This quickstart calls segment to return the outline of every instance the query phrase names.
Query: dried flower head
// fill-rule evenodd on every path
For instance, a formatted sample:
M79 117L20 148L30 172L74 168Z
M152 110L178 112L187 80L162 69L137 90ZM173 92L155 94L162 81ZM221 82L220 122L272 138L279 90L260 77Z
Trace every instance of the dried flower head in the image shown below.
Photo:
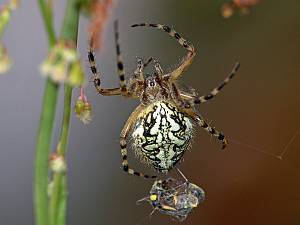
M221 10L221 13L224 18L228 18L231 17L236 10L240 10L238 11L243 15L245 15L249 13L250 12L250 8L256 5L262 1L260 0L232 0L232 1L228 3L224 3Z
M16 9L19 4L19 1L17 0L11 0L9 3L5 4L2 6L0 6L0 38L1 38L3 34L6 27L10 20L12 11ZM4 74L6 72L11 68L12 62L8 55L6 50L4 46L0 42L0 74Z
M19 4L19 1L17 0L13 0L8 3L0 7L0 37L2 36L3 32L7 25L10 20L12 11L16 9Z
M92 44L93 49L97 49L100 47L101 41L101 32L106 21L110 10L113 5L113 0L92 0L90 5L91 21L89 27L90 40Z
M62 41L59 41L50 51L45 61L41 64L40 69L42 75L49 77L56 83L67 83L74 87L80 86L84 84L84 75L83 71L78 54L77 55L76 49L74 43Z
M50 156L49 165L51 170L55 173L64 173L66 170L66 164L65 160L63 156L56 153L54 153Z
M83 89L81 87L81 94L78 98L75 103L74 110L77 117L78 118L85 124L89 124L92 120L92 105L88 102L86 97L83 93Z
M232 16L234 12L234 5L230 3L224 3L222 6L221 13L224 18L228 18Z
M8 55L6 50L4 46L0 43L0 74L4 74L5 73L11 68L12 62Z

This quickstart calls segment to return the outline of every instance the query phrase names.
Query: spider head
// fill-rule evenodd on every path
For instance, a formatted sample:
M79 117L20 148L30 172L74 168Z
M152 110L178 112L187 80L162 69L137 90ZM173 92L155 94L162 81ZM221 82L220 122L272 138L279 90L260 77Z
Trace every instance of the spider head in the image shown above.
M151 75L149 74L145 74L145 89L146 89L151 92L154 92L159 90L161 81L160 77L155 73Z
M167 98L168 96L168 87L167 85L157 73L156 73L149 75L150 74L146 74L144 78L144 85L142 97L143 101L150 102L154 101L158 99Z

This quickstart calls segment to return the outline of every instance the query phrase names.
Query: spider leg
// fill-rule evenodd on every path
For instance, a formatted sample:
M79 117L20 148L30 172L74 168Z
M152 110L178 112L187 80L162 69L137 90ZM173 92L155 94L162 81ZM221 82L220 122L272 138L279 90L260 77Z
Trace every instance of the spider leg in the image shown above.
M145 63L142 58L138 58L137 61L137 66L132 75L127 83L128 98L129 96L132 98L139 98L139 93L143 87L144 79L144 68L153 60L151 56Z
M143 69L149 65L152 61L154 62L154 66L156 71L159 75L163 75L163 71L161 66L158 60L152 57L150 57L143 65ZM138 62L139 64L139 61Z
M118 23L117 19L114 23L115 43L116 47L117 59L117 65L119 78L119 82L121 90L122 95L127 95L128 93L128 92L125 79L125 73L124 66L121 54L120 46L119 41Z
M175 38L179 44L185 48L188 52L188 53L182 62L180 66L170 73L165 76L169 77L172 80L177 80L181 75L188 67L192 62L192 61L196 54L194 47L194 46L185 39L181 37L181 35L177 33L174 29L172 29L168 26L159 24L145 23L141 23L139 24L135 24L130 27L146 26L151 27L153 27L162 30L166 32L171 36Z
M205 102L215 97L221 90L225 85L229 83L229 81L233 78L235 74L238 70L240 66L240 64L241 63L237 62L229 75L223 80L221 84L212 90L209 94L201 96L200 97L196 96L189 95L186 93L181 93L181 96L185 99L189 99L190 102L194 104L200 104Z
M145 63L144 63L143 59L139 58L138 57L137 63L137 67L135 71L134 72L134 78L140 80L144 80L143 73L143 71L145 67L146 64L147 67L147 65L151 60L152 62L152 58L151 58Z
M144 62L144 61L142 58L138 58L137 61L137 67L135 71L134 70L134 74L137 78L138 77L144 78L141 76L143 75L142 72L143 74L143 69L149 65L153 60L152 56L151 58L150 56L146 62Z
M88 53L88 57L91 71L93 75L92 80L96 89L97 90L99 94L108 96L113 95L120 95L121 93L121 89L119 88L113 88L109 89L103 88L101 86L100 74L98 73L95 60L95 56L94 55L91 46L90 49Z
M144 64L144 69L146 67L152 62L153 58L151 56Z
M127 121L124 127L121 132L120 137L120 145L121 149L122 161L123 170L128 173L134 175L146 178L156 178L156 176L150 176L136 171L129 167L127 157L127 143L126 139L128 136L130 129L131 131L132 126L136 120L137 117L141 111L144 107L145 106L139 105L135 110L130 116Z
M163 71L161 66L159 62L157 61L159 60L154 59L154 65L155 69L159 76L160 74L160 76L163 75Z
M93 52L92 48L93 44L91 40L90 45L90 49L88 53L88 57L91 71L92 71L93 77L93 81L97 91L101 94L104 95L119 95L130 96L130 94L128 91L126 84L124 67L121 55L120 47L119 42L118 23L119 22L115 21L114 26L115 39L117 56L117 63L119 79L119 83L120 87L118 88L110 88L112 89L101 88L101 84L100 75L97 70L94 53Z
M183 109L187 115L188 115L201 127L208 132L213 136L218 139L218 140L222 142L222 149L223 149L227 146L228 142L224 135L220 132L218 131L214 128L209 125L208 124L204 119L204 118L199 115L190 107L188 108Z

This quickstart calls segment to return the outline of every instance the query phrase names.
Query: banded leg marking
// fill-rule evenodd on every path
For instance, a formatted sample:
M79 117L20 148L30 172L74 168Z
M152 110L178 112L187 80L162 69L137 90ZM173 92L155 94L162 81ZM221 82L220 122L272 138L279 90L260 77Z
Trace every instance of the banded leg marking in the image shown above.
M138 58L137 61L137 66L134 72L134 74L130 79L128 87L129 87L129 92L130 92L136 93L136 89L135 91L132 91L132 87L138 88L136 87L139 87L135 85L140 84L143 82L144 82L144 68L153 60L151 56L145 63L142 58ZM133 97L134 94L130 96Z
M117 66L118 70L119 80L121 91L123 93L127 93L127 90L125 78L125 73L124 66L121 54L120 46L119 41L118 23L118 21L115 21L114 24L115 43L116 47L117 59Z
M138 58L137 61L137 67L135 71L134 72L135 78L139 78L140 80L144 80L143 72L144 68L148 66L153 60L153 59L151 56L145 63L144 60L142 58Z
M223 149L227 146L228 142L224 135L220 132L218 131L214 128L207 124L203 118L199 115L197 115L195 111L190 107L185 107L187 108L183 108L183 111L196 121L196 122L198 125L218 139L218 140L222 142L222 149Z
M120 142L122 161L122 166L124 171L130 174L135 175L140 177L149 178L156 178L156 176L149 176L149 175L138 172L131 168L130 167L128 164L127 145L126 139L130 130L136 119L139 113L143 108L140 104L130 116L125 125L120 135Z
M228 142L225 137L222 133L216 130L212 127L207 124L204 119L199 116L198 115L195 119L198 125L202 127L205 130L211 134L215 137L222 142L222 149L223 149L227 146Z
M145 63L143 60L144 59L138 58L138 65L136 71L135 69L135 74L137 73L141 73L143 69L149 65L153 60L154 62L154 66L156 70L157 73L159 74L163 74L163 71L160 64L159 64L158 60L153 58L154 57L150 57Z
M144 69L146 67L152 62L153 58L151 57L144 63L143 67L144 65Z
M196 54L194 47L194 46L185 39L181 37L182 36L173 29L166 25L157 24L149 23L141 23L139 24L134 24L130 27L137 27L144 26L156 28L166 32L171 36L175 38L179 44L185 48L188 52L187 56L184 59L180 66L169 74L167 75L173 80L177 80L181 75L187 68L192 62L192 60Z
M221 84L212 90L209 94L198 97L194 97L193 103L196 104L200 104L205 102L213 98L222 90L225 85L229 83L229 82L234 76L238 70L240 66L240 64L241 63L237 62L229 75L229 76L226 77Z
M157 61L159 60L154 59L154 65L155 69L158 74L159 75L163 75L163 70L159 62Z
M115 88L107 89L101 88L101 84L100 75L97 70L95 59L95 57L92 50L92 48L90 45L90 49L88 53L88 58L90 66L91 71L93 75L93 82L96 89L99 94L104 95L120 95L121 93L121 92L120 88Z
M148 65L153 59L151 56L145 63L144 60L142 58L138 58L137 61L137 67L135 71L134 72L135 78L139 78L140 80L144 80L143 71L146 66L148 66Z

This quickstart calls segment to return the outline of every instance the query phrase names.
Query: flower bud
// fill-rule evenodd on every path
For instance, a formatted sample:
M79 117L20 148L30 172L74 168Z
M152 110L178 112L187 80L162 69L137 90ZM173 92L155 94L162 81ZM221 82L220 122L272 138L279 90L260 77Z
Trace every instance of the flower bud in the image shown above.
M81 97L79 97L76 102L75 105L74 110L77 117L80 120L85 124L89 124L92 120L92 107L90 103L88 102L84 102Z
M58 153L54 153L50 156L49 165L51 170L55 173L62 173L66 171L66 165L64 157L61 155L56 154Z
M12 62L8 55L7 54L6 50L1 44L0 42L0 74L4 74L5 73L11 68Z

